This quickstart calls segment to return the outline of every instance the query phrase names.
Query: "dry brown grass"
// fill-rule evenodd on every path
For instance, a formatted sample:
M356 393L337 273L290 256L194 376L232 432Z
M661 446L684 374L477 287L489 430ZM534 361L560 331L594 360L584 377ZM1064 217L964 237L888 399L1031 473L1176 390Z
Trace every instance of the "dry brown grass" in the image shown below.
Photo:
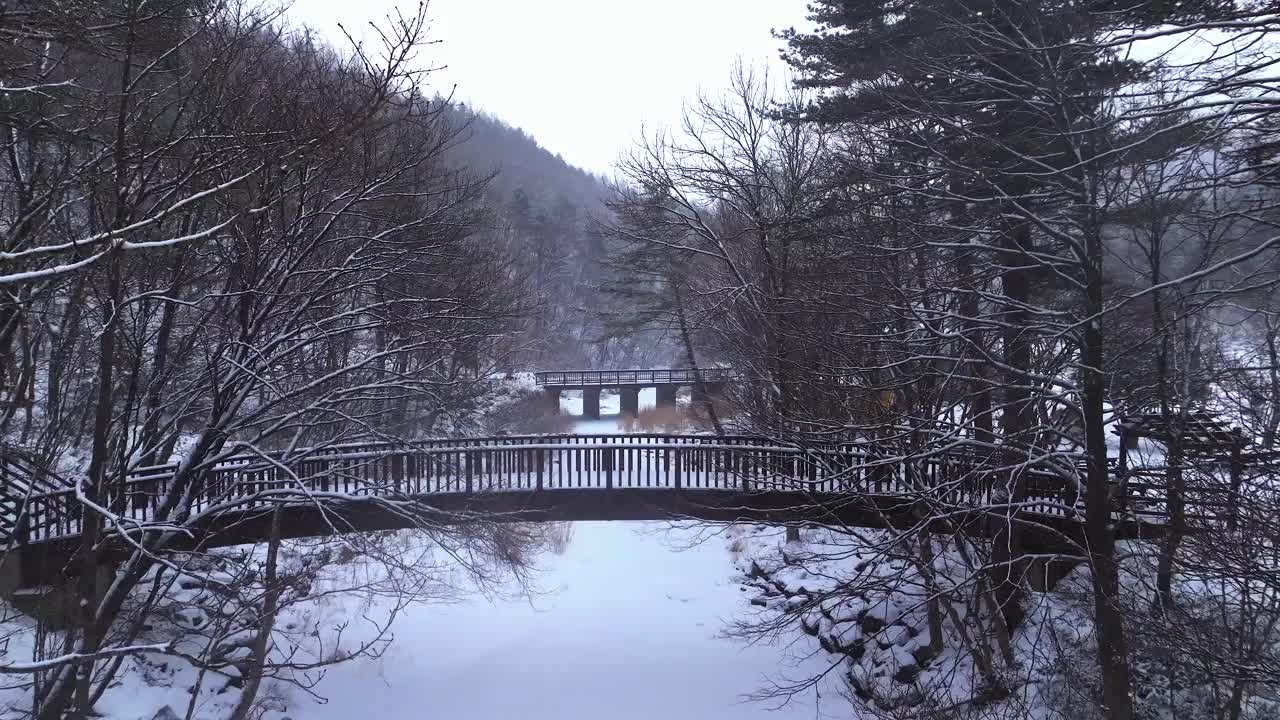
M726 398L718 397L713 399L712 403L718 417L723 421L736 416L738 412L737 404ZM698 423L704 424L710 429L710 420L704 403L697 402L689 404L689 412Z
M568 434L572 432L575 422L575 418L567 415L558 415L548 412L530 419L521 430L522 434Z
M653 433L678 432L694 426L692 419L680 407L652 407L641 411L637 417L625 417L622 421L622 428L625 432L638 433Z
M644 410L635 418L624 418L622 426L626 432L646 432L653 433L699 431L710 431L714 429L703 403L681 404L675 407L651 407ZM736 405L726 400L713 400L718 417L724 422L731 420L737 411Z

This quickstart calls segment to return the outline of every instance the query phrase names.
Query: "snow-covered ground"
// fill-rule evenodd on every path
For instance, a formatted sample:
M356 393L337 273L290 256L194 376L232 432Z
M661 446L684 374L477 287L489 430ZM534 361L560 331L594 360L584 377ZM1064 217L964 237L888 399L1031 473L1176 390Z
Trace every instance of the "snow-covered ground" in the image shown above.
M837 697L821 703L810 694L773 713L777 703L745 702L744 697L765 687L771 678L804 677L824 667L828 659L806 637L785 639L781 645L747 645L721 636L731 620L756 610L735 578L733 560L721 536L696 544L690 531L671 529L659 523L575 523L572 540L563 556L547 558L533 599L489 600L478 597L460 605L416 607L396 622L394 643L383 658L357 661L332 668L318 689L329 701L325 705L298 696L290 714L310 720L369 718L565 719L570 718L697 718L704 720L751 718L815 718L847 711L847 702ZM617 395L604 396L605 420L578 423L576 432L617 432ZM580 410L580 398L566 398L566 411ZM654 403L651 390L642 396L642 406Z

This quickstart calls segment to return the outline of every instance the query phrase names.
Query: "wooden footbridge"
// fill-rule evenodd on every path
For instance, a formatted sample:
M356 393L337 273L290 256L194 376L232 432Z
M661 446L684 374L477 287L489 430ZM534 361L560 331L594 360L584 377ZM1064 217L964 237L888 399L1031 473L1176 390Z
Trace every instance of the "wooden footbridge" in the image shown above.
M971 453L949 452L906 459L892 453L852 445L819 449L782 446L761 437L654 434L550 435L435 440L408 445L387 443L345 444L275 455L236 455L184 475L175 464L136 468L105 503L115 516L108 525L109 536L154 531L183 476L191 510L173 549L205 548L260 541L267 537L270 509L284 502L286 535L294 537L407 528L423 524L499 521L688 519L778 523L815 522L867 527L933 522L941 532L969 522L979 529L1001 510L998 491L1018 471L1027 491L1017 514L1046 549L1080 536L1083 497L1079 470L1068 456L1059 466L1012 469ZM79 546L84 507L73 488L53 478L34 478L31 467L11 462L0 466L0 533L13 549L56 557L68 555ZM1160 477L1137 474L1114 486L1112 518L1120 534L1129 537L1158 532L1165 520ZM1188 498L1194 519L1213 521L1228 503L1207 490Z

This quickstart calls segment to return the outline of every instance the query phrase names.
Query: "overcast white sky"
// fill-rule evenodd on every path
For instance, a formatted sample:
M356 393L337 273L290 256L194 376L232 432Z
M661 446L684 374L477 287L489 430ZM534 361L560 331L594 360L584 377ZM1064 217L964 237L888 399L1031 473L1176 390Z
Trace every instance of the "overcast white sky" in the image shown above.
M432 77L442 93L456 83L458 99L497 115L535 137L539 143L577 166L607 174L614 160L639 134L642 123L650 128L677 120L682 102L701 89L714 91L724 86L736 57L781 71L780 44L771 37L770 29L805 25L805 0L646 0L638 3L602 0L430 0L431 36L441 42L429 54L446 69ZM385 17L397 6L397 0L294 0L290 16L333 38L339 21L352 30ZM409 14L416 6L416 0L399 0Z

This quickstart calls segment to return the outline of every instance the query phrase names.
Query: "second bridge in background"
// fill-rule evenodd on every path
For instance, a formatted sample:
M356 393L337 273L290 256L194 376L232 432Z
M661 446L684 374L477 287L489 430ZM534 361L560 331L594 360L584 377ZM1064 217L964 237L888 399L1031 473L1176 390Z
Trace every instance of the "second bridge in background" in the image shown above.
M726 368L680 368L674 369L588 370L549 371L536 373L536 382L543 390L553 411L559 413L561 393L566 390L581 390L583 394L583 417L600 419L600 394L603 389L617 390L620 395L620 413L625 416L636 416L639 411L639 391L650 386L656 388L656 402L659 407L675 405L678 390L682 386L690 387L696 401L705 396L715 396L722 391L726 383L734 381L738 377L734 370Z

